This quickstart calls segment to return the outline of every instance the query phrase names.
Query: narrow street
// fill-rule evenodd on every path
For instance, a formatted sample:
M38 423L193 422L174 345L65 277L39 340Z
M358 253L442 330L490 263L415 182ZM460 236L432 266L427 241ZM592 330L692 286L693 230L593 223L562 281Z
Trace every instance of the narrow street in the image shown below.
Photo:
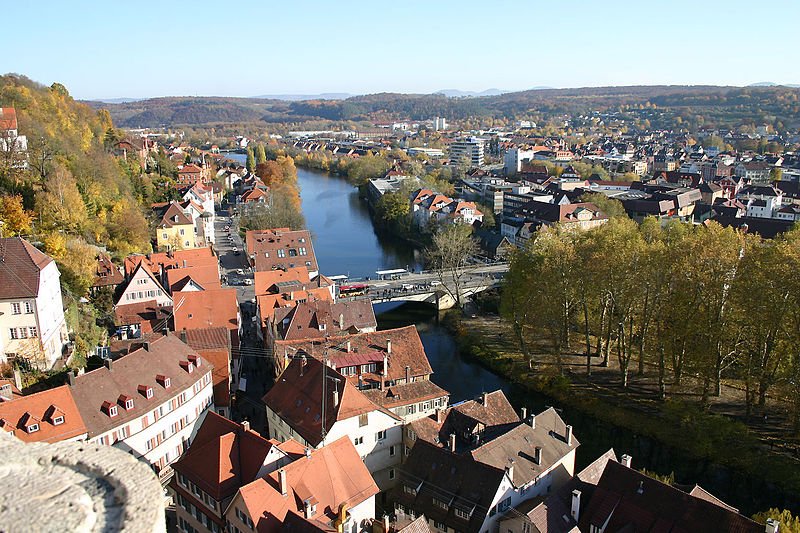
M239 390L236 394L232 410L232 418L237 421L248 420L254 430L266 434L265 413L261 399L272 382L272 372L270 363L266 356L263 343L257 336L257 322L252 321L255 313L254 288L252 284L253 272L248 265L245 244L238 231L238 218L219 214L216 219L215 226L216 249L219 257L223 286L235 288L240 309L242 325L239 353L240 361ZM230 224L230 233L226 228ZM251 284L246 284L249 279Z

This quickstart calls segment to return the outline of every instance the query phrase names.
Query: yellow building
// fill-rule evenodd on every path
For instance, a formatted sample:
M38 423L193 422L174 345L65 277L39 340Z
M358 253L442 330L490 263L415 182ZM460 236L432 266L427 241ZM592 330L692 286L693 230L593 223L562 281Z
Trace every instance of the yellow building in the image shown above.
M170 250L191 249L196 247L195 232L195 226L190 216L186 214L177 202L171 202L164 210L156 230L156 238L158 249L163 251Z

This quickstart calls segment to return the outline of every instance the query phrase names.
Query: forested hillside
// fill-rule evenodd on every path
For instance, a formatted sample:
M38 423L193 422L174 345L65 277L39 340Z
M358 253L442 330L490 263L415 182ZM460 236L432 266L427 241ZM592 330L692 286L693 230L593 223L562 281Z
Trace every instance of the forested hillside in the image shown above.
M118 104L91 104L109 110L116 122L127 127L151 127L224 123L282 122L293 123L323 120L336 121L378 121L406 118L418 120L441 116L454 120L467 121L471 125L490 125L496 122L523 119L545 120L566 115L576 116L593 112L606 113L620 113L631 120L646 121L653 127L665 128L680 127L693 128L707 126L731 127L764 124L793 128L800 126L800 89L783 87L652 86L565 89L543 89L481 97L453 98L438 94L430 95L386 93L351 97L345 100L326 100L286 101L237 98L210 98L202 97L162 98Z
M0 76L0 107L15 107L18 120L18 133L28 139L27 166L6 152L0 163L0 216L4 236L20 235L39 245L58 262L66 301L72 312L73 323L91 329L95 321L79 319L78 312L95 313L91 308L79 310L74 301L85 295L94 278L96 246L106 247L111 254L120 257L133 252L150 251L149 230L138 191L144 185L139 160L126 162L110 155L110 141L118 137L108 113L75 101L63 85L56 83L49 88L17 75Z

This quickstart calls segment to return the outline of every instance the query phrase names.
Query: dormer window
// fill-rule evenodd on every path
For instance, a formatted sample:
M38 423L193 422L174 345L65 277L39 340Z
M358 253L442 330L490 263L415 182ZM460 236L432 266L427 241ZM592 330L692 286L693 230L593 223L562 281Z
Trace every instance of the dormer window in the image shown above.
M190 375L194 370L194 365L191 361L185 360L187 361L181 361L180 364L182 368L184 368Z
M101 405L102 409L108 416L112 418L118 415L118 407L110 402L106 401Z
M202 361L199 356L195 355L189 355L188 359L194 366L198 368L202 365Z
M152 387L145 385L139 385L138 390L146 399L151 399L153 396L153 391Z
M65 420L65 416L64 412L60 410L57 406L51 405L45 413L46 418L54 425L59 425L63 424Z
M171 385L171 379L164 375L160 375L160 374L156 376L156 378L157 382L162 385L165 389L168 389Z
M118 399L119 403L123 405L126 410L130 410L134 408L134 400L126 395L121 395Z
M29 424L26 428L27 433L31 434L32 433L39 431L39 425L36 423L31 423L33 424Z

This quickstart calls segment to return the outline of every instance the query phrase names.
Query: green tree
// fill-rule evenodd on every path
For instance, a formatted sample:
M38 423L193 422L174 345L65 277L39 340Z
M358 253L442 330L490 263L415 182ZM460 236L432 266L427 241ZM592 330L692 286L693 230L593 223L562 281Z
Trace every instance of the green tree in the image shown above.
M591 192L589 193L585 193L578 199L582 202L587 202L592 203L598 207L603 212L610 218L617 217L629 218L622 203L619 200L613 199L602 193L596 192Z
M246 170L249 172L254 172L256 167L256 163L254 153L252 148L249 146L247 147Z
M259 143L256 147L255 152L255 157L256 165L266 163L267 157L265 152L265 148L263 144Z

